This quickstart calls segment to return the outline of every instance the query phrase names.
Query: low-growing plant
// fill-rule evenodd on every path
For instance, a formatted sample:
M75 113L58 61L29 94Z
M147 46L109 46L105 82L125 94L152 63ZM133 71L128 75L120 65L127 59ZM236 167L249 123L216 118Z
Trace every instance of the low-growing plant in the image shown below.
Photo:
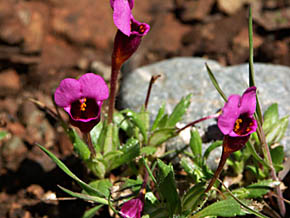
M288 125L288 116L280 118L278 112L278 104L273 104L262 114L256 89L253 64L252 25L251 12L249 18L250 65L249 76L249 86L241 96L230 93L230 97L226 97L209 66L206 66L210 78L214 86L225 101L225 106L215 114L192 122L182 128L177 129L176 124L181 121L191 102L191 95L184 96L169 115L165 111L165 104L161 105L156 116L153 120L147 108L152 86L160 75L153 76L148 87L146 100L139 112L127 108L118 112L114 111L117 78L122 65L136 50L141 42L142 37L146 35L150 28L148 24L138 22L133 18L132 11L134 4L134 0L110 0L113 11L113 20L118 29L115 38L112 56L112 71L110 85L110 92L102 77L92 73L82 75L79 79L64 79L56 90L54 96L56 106L62 107L69 115L70 124L65 122L60 115L57 107L56 113L50 110L58 119L71 140L76 153L86 166L94 175L95 179L87 183L78 178L66 165L51 152L42 146L38 145L54 162L82 188L82 192L75 192L59 186L63 191L72 196L94 203L93 207L82 216L87 218L92 217L102 208L106 207L120 216L136 218L183 217L199 218L208 217L232 217L253 214L259 217L268 217L263 212L263 208L266 204L263 199L266 194L275 190L281 216L285 216L285 207L280 187L281 183L276 174L283 169L284 150L280 143ZM217 124L223 136L223 140L214 140L206 150L202 153L203 142L199 132L196 128L192 128L190 143L177 151L159 152L168 140L177 136L184 130L202 121L217 118ZM218 168L215 172L207 165L207 160L213 150L221 146L223 150ZM101 120L103 102L109 97L109 111ZM110 174L118 167L118 182L110 180ZM229 175L233 175L231 190L224 184L230 180ZM177 162L171 163L172 156L177 157ZM80 132L73 128L78 127ZM223 181L218 178L222 175ZM224 169L225 164L228 168Z

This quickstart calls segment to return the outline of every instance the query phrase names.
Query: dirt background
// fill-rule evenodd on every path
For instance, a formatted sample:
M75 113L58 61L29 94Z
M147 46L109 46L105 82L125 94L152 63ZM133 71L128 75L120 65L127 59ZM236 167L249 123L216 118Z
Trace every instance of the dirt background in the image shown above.
M79 187L67 176L58 169L47 156L42 153L34 144L39 143L52 151L59 157L80 177L89 182L90 176L81 163L74 155L70 141L57 124L54 118L28 100L31 96L53 109L51 96L61 79L69 76L73 77L91 71L101 74L108 81L110 77L110 57L116 29L112 20L112 12L108 1L102 0L1 0L0 5L0 129L9 133L0 143L0 217L14 218L19 217L81 217L84 211L93 205L79 200L47 200L50 198L67 196L57 188L57 184L79 192ZM290 0L163 0L136 0L133 12L136 19L150 24L152 28L129 63L130 69L176 56L195 56L213 59L224 65L234 65L248 62L248 3L253 5L255 61L290 66ZM110 217L104 209L101 215L95 217ZM290 179L289 173L284 181L287 186ZM289 199L289 188L283 196ZM275 209L276 205L274 200L271 206Z

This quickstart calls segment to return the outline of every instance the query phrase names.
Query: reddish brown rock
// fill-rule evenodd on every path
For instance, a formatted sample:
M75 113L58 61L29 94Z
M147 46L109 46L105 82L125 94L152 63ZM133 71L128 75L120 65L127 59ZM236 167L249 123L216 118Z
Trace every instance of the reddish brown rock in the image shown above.
M69 41L76 43L80 45L90 45L95 47L99 49L106 49L109 42L113 39L116 29L113 23L112 16L112 10L110 6L109 2L103 2L92 0L85 0L81 1L75 0L64 2L64 5L58 7L53 9L52 25L53 31L60 36L62 36Z
M180 16L183 22L189 22L195 20L202 20L208 15L212 8L215 2L215 0L209 0L195 1L179 0L181 1L176 1L176 4L180 12Z
M17 94L20 91L21 87L20 77L19 76L15 70L7 70L0 72L0 96L13 95Z

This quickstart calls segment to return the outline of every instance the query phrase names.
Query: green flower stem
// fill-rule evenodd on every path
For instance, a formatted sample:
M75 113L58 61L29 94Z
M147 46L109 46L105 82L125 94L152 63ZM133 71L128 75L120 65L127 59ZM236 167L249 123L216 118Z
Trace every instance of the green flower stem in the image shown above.
M271 172L271 177L272 177L274 181L276 181L280 182L280 181L276 174L275 168L274 168L270 152L268 144L267 144L265 135L263 130L259 122L258 121L258 126L257 130L258 136L262 144L264 153L266 153L267 163L268 161ZM277 199L278 204L280 212L283 218L284 216L285 218L286 210L286 209L284 201L281 199L283 199L283 195L279 185L278 184L275 188L276 192L279 197Z

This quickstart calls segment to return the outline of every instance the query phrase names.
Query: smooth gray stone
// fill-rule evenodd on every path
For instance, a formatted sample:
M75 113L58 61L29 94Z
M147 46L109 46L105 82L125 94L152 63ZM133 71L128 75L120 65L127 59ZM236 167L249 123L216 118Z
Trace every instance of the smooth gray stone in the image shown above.
M205 62L209 65L224 92L228 96L231 94L242 94L244 90L248 87L248 64L244 64L230 67L223 67L214 61L200 58L180 57L182 58L175 58L163 61L137 69L129 74L123 79L120 92L121 108L130 108L135 110L139 110L141 105L144 103L149 82L152 75L161 74L161 78L157 80L152 89L151 96L148 108L152 115L151 119L155 118L159 108L163 102L166 102L166 109L168 113L171 113L174 107L184 95L193 94L192 101L188 111L179 127L199 118L213 114L224 105L224 102L212 84L210 80L205 67ZM290 114L290 68L288 67L269 64L264 64L256 63L254 67L255 71L255 79L261 105L263 111L274 102L278 103L280 117ZM285 147L286 155L290 157L290 124L282 143ZM169 143L181 147L188 140L189 134L185 132L177 139ZM216 124L216 120L208 120L197 125L202 133L210 125ZM217 152L213 158L220 156L220 152Z

